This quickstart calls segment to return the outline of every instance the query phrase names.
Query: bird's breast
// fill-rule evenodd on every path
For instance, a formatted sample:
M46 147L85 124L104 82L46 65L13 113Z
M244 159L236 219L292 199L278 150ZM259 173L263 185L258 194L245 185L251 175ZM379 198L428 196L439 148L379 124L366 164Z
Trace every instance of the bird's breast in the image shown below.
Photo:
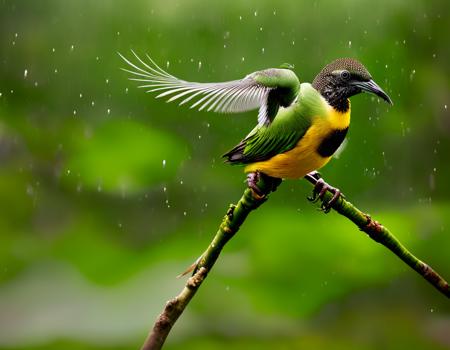
M295 147L288 151L274 156L268 160L254 163L246 167L246 172L249 172L258 170L270 176L281 178L300 178L312 171L320 169L326 164L345 138L350 122L350 111L343 113L338 112L334 110L329 110L326 117L321 116L313 117L311 125L305 134L297 143Z

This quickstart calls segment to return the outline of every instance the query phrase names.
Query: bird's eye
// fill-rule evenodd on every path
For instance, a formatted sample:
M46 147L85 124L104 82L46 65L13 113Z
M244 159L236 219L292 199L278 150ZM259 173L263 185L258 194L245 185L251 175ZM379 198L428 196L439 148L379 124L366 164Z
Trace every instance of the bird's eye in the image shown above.
M343 70L340 74L341 78L345 80L346 80L350 79L350 75L349 71L345 70Z

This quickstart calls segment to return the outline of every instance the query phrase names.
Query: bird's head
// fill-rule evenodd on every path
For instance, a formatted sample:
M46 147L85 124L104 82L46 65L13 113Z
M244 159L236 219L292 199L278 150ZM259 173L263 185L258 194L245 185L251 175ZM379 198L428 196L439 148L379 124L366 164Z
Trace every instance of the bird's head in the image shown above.
M339 110L344 111L348 109L348 98L362 92L367 92L375 94L390 104L392 104L390 97L375 83L367 69L357 60L350 58L341 58L332 62L323 68L321 72L317 75L312 84L314 88L320 92L330 105Z

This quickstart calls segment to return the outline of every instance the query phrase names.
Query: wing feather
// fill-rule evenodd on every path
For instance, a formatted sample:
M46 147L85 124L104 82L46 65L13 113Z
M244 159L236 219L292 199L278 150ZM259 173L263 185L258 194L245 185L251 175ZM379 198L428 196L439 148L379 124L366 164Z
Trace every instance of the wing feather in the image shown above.
M228 82L212 83L206 83L190 82L179 79L167 72L159 66L146 54L148 61L144 61L133 51L132 53L138 62L134 63L119 53L120 56L130 67L121 69L132 75L129 79L140 83L139 87L146 89L147 92L159 92L157 98L169 97L167 102L172 102L183 98L178 105L190 104L190 108L194 108L221 113L237 113L259 108L258 121L261 123L271 123L267 112L268 94L274 88L262 85L249 75L242 79Z

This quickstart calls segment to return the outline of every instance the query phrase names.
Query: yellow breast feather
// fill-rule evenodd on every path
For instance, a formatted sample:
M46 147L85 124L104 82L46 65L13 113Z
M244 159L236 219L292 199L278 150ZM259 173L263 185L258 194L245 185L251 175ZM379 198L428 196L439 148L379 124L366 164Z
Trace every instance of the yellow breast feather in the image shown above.
M294 148L284 153L276 155L267 160L250 164L245 168L245 172L249 172L260 171L270 176L281 178L299 179L311 171L317 170L324 166L332 157L322 157L317 151L323 140L335 130L342 130L347 129L350 123L350 109L344 113L335 110L329 107L325 116L318 116L313 118L312 123L310 127L302 138L298 142Z

